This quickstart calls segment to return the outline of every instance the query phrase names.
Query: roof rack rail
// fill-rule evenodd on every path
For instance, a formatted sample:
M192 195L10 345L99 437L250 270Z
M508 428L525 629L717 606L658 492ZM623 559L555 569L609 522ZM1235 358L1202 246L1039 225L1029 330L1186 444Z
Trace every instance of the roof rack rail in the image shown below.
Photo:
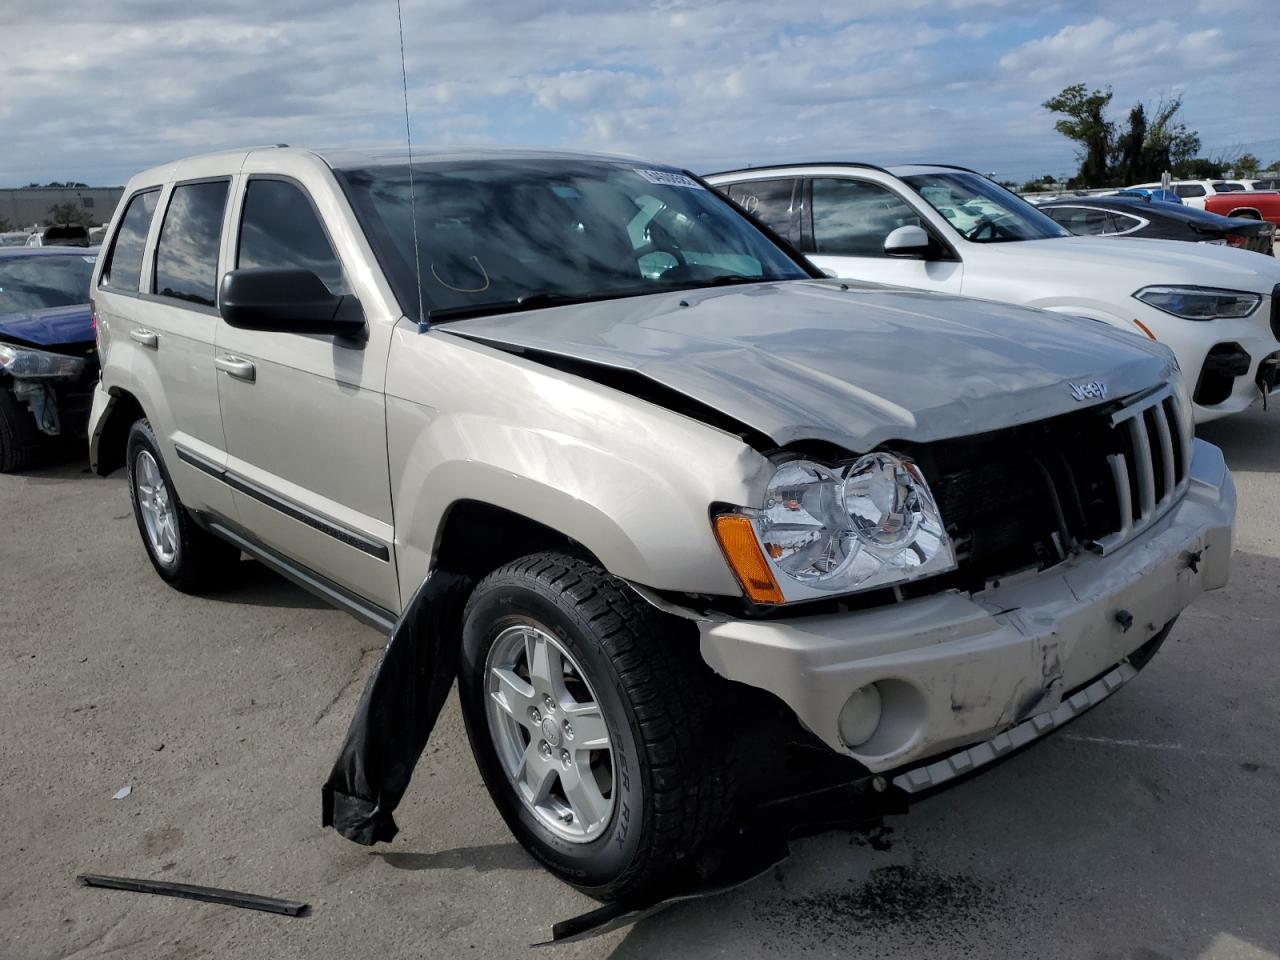
M859 162L833 161L811 161L809 162L795 162L775 164L764 164L754 167L739 168L720 171L704 174L703 177L709 177L740 173L752 173L764 170L776 170L820 166L845 167L876 170L882 172L888 172L885 168L874 164Z
M957 170L976 174L980 176L985 176L984 174L970 168L955 164L937 163L926 162L922 163L912 163L902 164L902 166L919 166L932 167Z

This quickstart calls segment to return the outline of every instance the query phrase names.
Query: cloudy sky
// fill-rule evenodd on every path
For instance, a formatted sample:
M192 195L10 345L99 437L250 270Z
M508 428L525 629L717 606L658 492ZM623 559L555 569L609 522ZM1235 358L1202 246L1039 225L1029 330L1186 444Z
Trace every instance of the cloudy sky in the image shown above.
M1119 119L1134 100L1183 94L1186 118L1212 154L1242 149L1280 160L1279 72L1280 20L1273 0L1146 0L1046 3L1009 0L869 0L824 5L775 0L523 3L518 0L402 0L413 136L417 143L563 146L644 155L706 171L751 163L810 158L952 161L1015 179L1073 170L1073 146L1055 133L1039 103L1071 82L1114 85ZM117 185L147 165L207 150L254 143L287 142L297 145L387 144L405 135L395 0L60 0L56 3L0 0L0 56L6 78L0 89L0 186L58 179Z

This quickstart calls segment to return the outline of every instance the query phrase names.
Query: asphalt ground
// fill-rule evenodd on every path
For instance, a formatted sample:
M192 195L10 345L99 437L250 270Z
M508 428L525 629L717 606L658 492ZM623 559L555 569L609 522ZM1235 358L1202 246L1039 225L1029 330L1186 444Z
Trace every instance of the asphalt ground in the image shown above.
M193 598L172 591L153 574L137 538L122 473L101 480L73 461L0 478L0 958L274 958L525 957L555 923L594 904L540 869L511 838L489 801L473 763L455 703L448 705L397 817L402 833L384 848L361 848L320 827L319 791L384 638L245 559L240 586L216 597ZM1232 583L1187 610L1159 656L1137 680L1069 728L991 771L924 802L874 836L836 831L799 841L782 867L726 895L679 905L604 937L544 951L551 957L706 957L823 956L900 958L1262 959L1280 957L1280 410L1255 410L1201 431L1224 448L1238 482L1240 507ZM312 915L297 919L186 901L78 887L81 871L147 877L237 889L310 902Z

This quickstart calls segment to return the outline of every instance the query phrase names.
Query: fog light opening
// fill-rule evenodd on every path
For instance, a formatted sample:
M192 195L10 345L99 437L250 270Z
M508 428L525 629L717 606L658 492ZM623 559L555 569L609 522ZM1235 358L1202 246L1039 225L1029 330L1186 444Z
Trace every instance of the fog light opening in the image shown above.
M851 748L855 748L869 741L876 731L880 723L882 714L882 697L878 686L873 683L855 690L850 696L841 710L838 720L839 733L844 744Z

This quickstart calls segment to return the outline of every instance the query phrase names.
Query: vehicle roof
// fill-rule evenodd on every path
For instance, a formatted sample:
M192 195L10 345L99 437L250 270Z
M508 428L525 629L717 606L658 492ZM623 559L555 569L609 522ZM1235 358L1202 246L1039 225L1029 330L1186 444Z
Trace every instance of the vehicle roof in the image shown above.
M184 157L140 171L131 181L154 183L166 181L174 168L183 164L203 163L224 159L229 169L239 170L253 155L267 153L318 158L333 169L386 165L400 165L408 162L409 154L407 148L399 146L368 147L306 148L277 145L253 146ZM527 148L474 148L415 146L412 153L415 166L474 160L589 160L632 163L641 162L647 165L677 169L675 165L644 160L623 155Z
M638 162L667 167L675 165L644 160L632 156L576 151L524 148L428 148L414 147L412 154L414 164L452 163L474 160L498 161L543 160L581 160ZM319 149L311 151L333 168L339 169L362 166L401 165L409 162L408 150L399 146L383 148L348 148Z
M887 167L865 162L851 161L810 161L806 162L791 162L719 171L704 175L710 177L744 174L752 174L781 170L821 167L826 168L831 167L870 170L887 173L900 177L945 170L979 174L974 170L959 165L939 163L923 163L901 164Z
M0 247L0 258L11 258L53 256L96 256L100 248L99 246L50 245L37 247L16 246L12 247Z

